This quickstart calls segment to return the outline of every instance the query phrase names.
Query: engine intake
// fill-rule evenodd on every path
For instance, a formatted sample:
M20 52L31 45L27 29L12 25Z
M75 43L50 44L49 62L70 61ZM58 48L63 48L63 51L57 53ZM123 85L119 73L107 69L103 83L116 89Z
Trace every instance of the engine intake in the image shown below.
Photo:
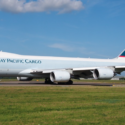
M54 72L50 73L50 80L53 82L68 82L69 81L71 77L69 72L65 71L52 71Z
M93 73L93 77L96 79L109 79L113 78L115 74L114 73L111 69L105 68L97 68L99 69L95 69Z

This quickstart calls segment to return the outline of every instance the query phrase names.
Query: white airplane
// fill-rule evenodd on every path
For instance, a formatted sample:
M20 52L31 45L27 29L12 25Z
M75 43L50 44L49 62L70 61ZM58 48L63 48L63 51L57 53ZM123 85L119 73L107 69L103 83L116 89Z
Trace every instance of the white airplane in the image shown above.
M33 79L34 78L45 78L45 83L62 83L73 84L71 78L77 79L80 78L85 78L104 79L110 79L116 75L116 74L120 74L123 71L125 71L125 49L117 58L111 59L100 59L80 58L76 58L58 57L38 56L27 56L9 53L4 52L0 52L0 77L8 77L6 76L13 77L17 76L17 80L22 81L29 81Z

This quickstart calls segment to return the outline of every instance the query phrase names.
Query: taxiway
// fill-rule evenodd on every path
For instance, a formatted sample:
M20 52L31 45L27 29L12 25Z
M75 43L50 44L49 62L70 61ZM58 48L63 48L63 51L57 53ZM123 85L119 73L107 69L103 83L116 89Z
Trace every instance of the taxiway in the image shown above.
M12 82L13 81L9 82L0 82L0 86L63 86L61 85L70 86L112 86L116 84L109 83L111 84L105 83L73 83L72 85L60 84L46 84L43 82L37 82L33 81L29 82L22 82L18 81L14 82L16 81Z

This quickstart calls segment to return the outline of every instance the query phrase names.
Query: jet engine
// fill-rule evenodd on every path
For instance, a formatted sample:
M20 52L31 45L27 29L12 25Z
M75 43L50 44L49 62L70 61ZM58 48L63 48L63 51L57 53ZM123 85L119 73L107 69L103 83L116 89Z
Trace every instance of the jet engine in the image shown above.
M95 69L93 73L93 77L96 79L105 79L103 80L107 79L110 79L114 77L115 73L114 74L113 70L106 68L97 68L99 69Z
M50 73L50 80L53 82L68 82L69 81L71 77L69 72L65 71L54 71Z
M30 81L34 78L28 77L17 77L17 80L20 81Z

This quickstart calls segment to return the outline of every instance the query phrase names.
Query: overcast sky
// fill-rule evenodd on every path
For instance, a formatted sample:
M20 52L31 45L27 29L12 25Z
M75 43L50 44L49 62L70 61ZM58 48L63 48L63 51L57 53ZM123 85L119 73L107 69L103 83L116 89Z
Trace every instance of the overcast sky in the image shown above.
M125 49L125 0L0 0L0 49L3 51L27 55L57 56L81 57L100 58L114 58L119 55L119 53Z

